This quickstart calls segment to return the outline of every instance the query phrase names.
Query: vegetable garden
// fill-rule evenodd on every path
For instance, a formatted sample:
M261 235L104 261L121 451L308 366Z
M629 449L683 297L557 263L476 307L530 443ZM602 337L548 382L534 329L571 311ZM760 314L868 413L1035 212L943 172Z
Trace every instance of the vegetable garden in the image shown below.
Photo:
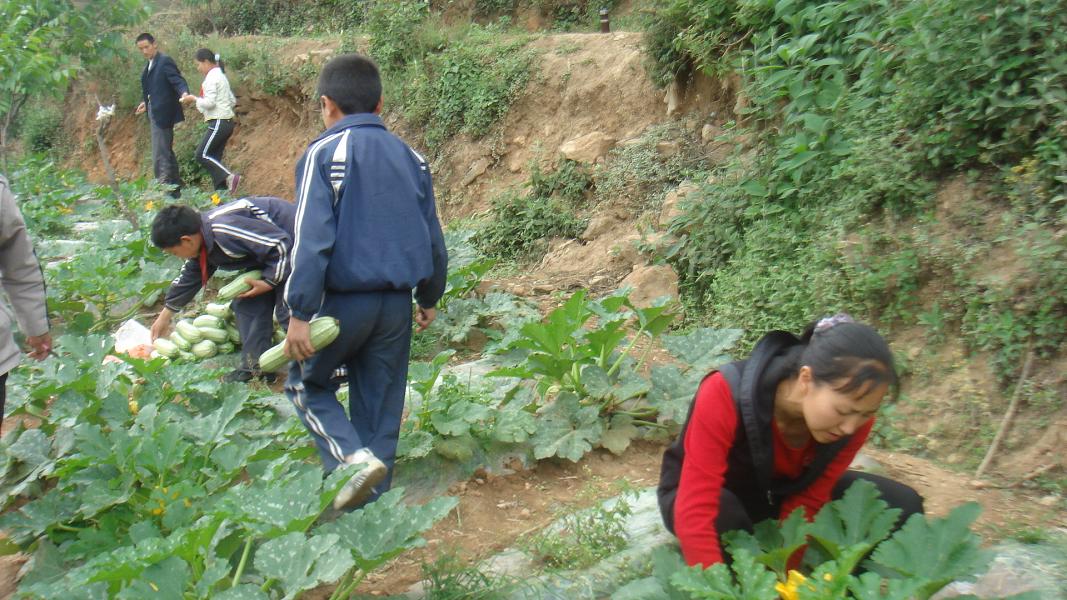
M29 160L13 175L31 230L68 240L38 239L57 336L55 357L16 369L10 380L9 419L18 423L3 439L3 497L7 509L0 522L8 537L5 550L32 553L32 565L18 588L22 598L69 598L72 590L87 598L295 598L307 590L331 583L334 598L348 598L369 572L424 541L420 535L454 508L457 499L440 495L421 505L405 502L405 490L398 487L364 509L338 516L325 510L351 471L343 468L324 479L308 438L285 397L260 387L218 382L227 356L181 361L114 354L110 331L127 318L151 315L178 262L149 245L145 226L164 201L163 192L140 180L118 190L92 187L74 173L52 178L53 164ZM400 438L399 472L452 467L453 478L462 479L504 455L576 461L598 446L622 454L634 439L668 440L685 418L693 389L707 370L726 361L742 331L702 329L668 334L676 317L672 304L635 307L624 291L595 299L577 291L544 317L525 300L499 291L478 296L474 291L491 264L473 249L468 232L448 232L452 266L438 324L419 339L410 377L409 413ZM651 570L619 591L620 597L766 598L777 587L784 598L925 598L954 578L973 573L983 558L968 527L976 508L963 507L944 520L916 520L886 541L894 516L867 489L857 488L809 524L798 516L732 539L733 575L724 565L702 572L685 568L674 550L658 550ZM463 376L449 364L459 362L462 345L476 328L489 340L478 363L486 377ZM786 560L807 539L807 579L785 569ZM649 362L656 348L665 349L673 359ZM849 575L869 555L863 576Z

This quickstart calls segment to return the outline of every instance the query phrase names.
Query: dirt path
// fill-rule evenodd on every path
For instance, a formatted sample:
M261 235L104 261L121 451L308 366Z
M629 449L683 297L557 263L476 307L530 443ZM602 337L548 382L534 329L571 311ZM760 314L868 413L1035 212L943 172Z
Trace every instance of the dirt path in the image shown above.
M397 558L385 568L370 575L359 591L365 594L380 595L404 593L423 576L421 565L451 552L471 565L514 545L523 535L537 531L554 521L561 509L592 505L595 501L619 494L617 482L621 480L636 488L652 486L657 482L663 445L639 442L619 458L601 449L591 453L578 463L543 461L535 469L501 477L477 478L454 486L450 493L459 497L460 503L455 511L426 534L427 546ZM925 459L867 448L864 452L883 465L891 476L915 487L926 498L926 510L930 515L942 516L961 503L975 501L984 507L975 529L986 543L991 544L1023 529L1067 527L1067 514L1041 502L1041 498L1017 489L976 488L968 476L946 470ZM316 600L329 597L328 587L307 595Z

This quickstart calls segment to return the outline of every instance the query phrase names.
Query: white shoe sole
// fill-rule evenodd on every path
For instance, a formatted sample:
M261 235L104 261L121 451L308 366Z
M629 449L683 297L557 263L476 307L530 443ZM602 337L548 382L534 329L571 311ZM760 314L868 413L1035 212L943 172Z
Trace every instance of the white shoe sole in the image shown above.
M371 496L374 487L384 480L388 471L386 465L376 458L370 458L362 469L355 473L343 487L333 501L333 507L337 510L344 510L364 502Z

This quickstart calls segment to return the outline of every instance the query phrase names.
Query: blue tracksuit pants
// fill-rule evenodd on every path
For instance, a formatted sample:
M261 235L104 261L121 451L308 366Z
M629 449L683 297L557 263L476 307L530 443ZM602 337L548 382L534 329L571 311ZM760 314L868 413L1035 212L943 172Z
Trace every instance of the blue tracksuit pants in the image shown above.
M333 471L349 454L366 447L388 466L389 472L384 482L376 488L374 497L390 488L405 398L412 323L412 300L410 291L343 293L327 292L318 316L333 316L340 321L340 333L336 340L302 363L292 362L285 390L316 443L326 471ZM331 379L334 369L347 366L349 387L349 416L335 396L339 384Z

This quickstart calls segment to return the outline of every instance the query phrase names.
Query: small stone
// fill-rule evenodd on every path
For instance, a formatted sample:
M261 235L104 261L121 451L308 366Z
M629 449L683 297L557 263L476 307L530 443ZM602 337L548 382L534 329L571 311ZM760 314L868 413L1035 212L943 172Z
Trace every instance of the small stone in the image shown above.
M520 516L524 518L526 518L530 517L532 513L531 513L530 509L527 508L523 508L520 512Z
M559 153L568 159L581 163L591 164L608 153L616 144L617 139L602 132L597 131L574 138L562 144L559 148Z
M462 181L462 186L468 186L480 176L486 172L492 162L487 158L484 157L472 163Z
M481 478L477 478L473 481L477 484L480 485L484 485L486 482L486 480Z
M1061 500L1059 496L1052 494L1041 497L1038 501L1042 506L1051 507L1057 506Z
M656 144L656 150L662 157L667 158L673 157L677 155L681 152L681 145L675 141L661 141Z
M988 483L984 481L980 480L972 480L968 483L971 487L978 490L985 489L988 487Z
M713 141L721 133L721 129L711 124L705 124L702 128L700 134L702 141L706 143Z

